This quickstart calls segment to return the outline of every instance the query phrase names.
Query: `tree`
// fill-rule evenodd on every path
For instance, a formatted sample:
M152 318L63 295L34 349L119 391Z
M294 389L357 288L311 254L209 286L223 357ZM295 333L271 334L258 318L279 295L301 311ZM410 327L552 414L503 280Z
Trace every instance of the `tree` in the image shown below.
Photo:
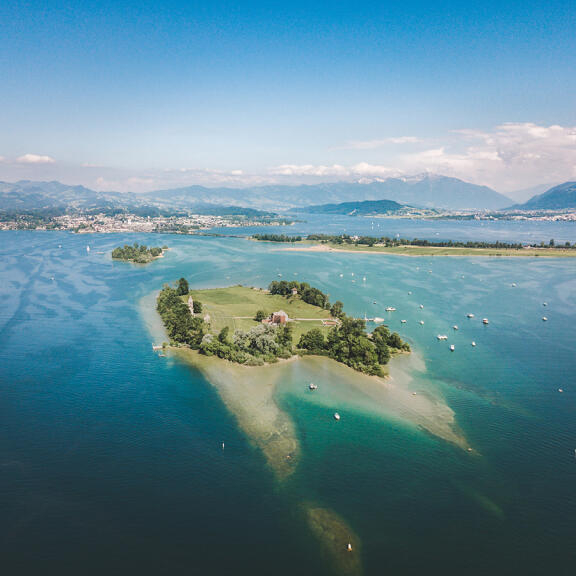
M179 296L186 295L189 293L189 286L188 281L184 278L183 277L178 280L177 293Z
M197 300L193 300L193 310L194 314L198 314L202 313L203 309L203 306L201 302Z
M280 345L284 347L291 348L292 346L292 340L293 330L291 324L286 324L278 330L277 336L277 340Z
M343 309L343 303L340 301L335 301L330 310L331 315L336 318L342 318L344 314Z
M313 353L319 353L325 350L326 346L326 342L322 330L319 328L313 328L306 333L302 334L298 344L299 348L307 350Z
M267 316L267 314L262 310L258 310L255 315L254 320L257 322L262 322Z
M220 332L218 336L218 340L222 343L227 343L228 341L229 332L229 328L228 326L224 326Z

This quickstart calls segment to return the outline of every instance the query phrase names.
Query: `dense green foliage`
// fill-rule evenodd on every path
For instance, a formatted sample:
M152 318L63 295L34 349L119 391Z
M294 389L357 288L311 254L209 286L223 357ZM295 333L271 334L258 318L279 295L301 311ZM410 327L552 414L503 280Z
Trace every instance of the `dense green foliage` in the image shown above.
M188 307L179 295L177 289L171 287L166 284L161 291L157 299L157 309L163 321L170 339L174 342L185 344L195 349L199 347L206 330L205 324L201 318L193 317Z
M166 285L158 296L157 307L173 343L186 345L208 356L215 356L246 365L260 365L266 362L275 362L279 358L290 358L294 353L292 324L277 325L261 323L247 330L235 330L232 335L227 325L217 334L211 332L208 325L199 317L192 315L185 301L185 294L180 294L188 284L182 277L175 288ZM392 351L410 350L397 333L392 333L384 326L377 327L372 334L367 334L364 320L348 317L344 312L342 302L338 301L330 307L327 295L306 283L275 281L270 284L270 293L292 298L301 298L309 303L324 309L330 309L333 316L338 319L338 324L328 331L327 337L322 329L316 327L302 334L297 344L297 352L305 354L314 354L328 356L357 370L372 375L382 375L382 366L389 361ZM258 310L254 320L259 322L266 317L265 311ZM194 299L194 314L202 312L202 304ZM298 290L297 294L293 295L293 289Z
M351 318L343 315L340 325L333 328L325 339L322 331L316 328L303 335L300 339L298 347L312 354L324 354L359 371L374 375L382 375L381 366L387 364L391 356L391 348L395 351L410 351L409 345L401 340L400 336L396 333L391 333L386 326L378 326L371 335L366 333L364 320Z
M322 308L329 309L329 300L328 296L316 288L312 287L307 283L302 283L294 281L286 281L275 281L271 282L268 288L271 294L292 297L294 288L297 292L297 295L306 303Z
M261 241L280 242L286 242L290 243L297 242L302 240L302 236L293 236L282 234L254 234L252 237L253 239Z
M139 245L137 242L132 245L125 245L122 247L115 248L112 252L112 258L115 259L129 261L137 263L147 263L158 257L163 253L163 249L160 247L153 247L149 248L145 245Z

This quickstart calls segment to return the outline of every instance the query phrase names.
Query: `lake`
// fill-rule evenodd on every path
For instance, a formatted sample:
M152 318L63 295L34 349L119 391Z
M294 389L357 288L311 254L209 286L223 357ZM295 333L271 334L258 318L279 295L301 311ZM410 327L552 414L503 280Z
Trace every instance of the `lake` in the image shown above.
M576 531L576 261L571 259L406 257L378 254L284 252L283 246L226 238L143 235L78 235L54 232L3 232L0 236L0 413L2 422L0 547L6 575L172 574L255 575L332 574L294 506L304 498L334 510L346 520L361 540L365 575L573 574ZM458 426L474 450L471 454L392 414L382 416L361 403L338 405L343 396L313 401L305 389L310 374L303 368L291 370L279 389L277 402L295 422L303 457L288 490L280 490L261 453L248 441L210 383L197 371L171 357L161 358L152 352L154 333L153 292L184 275L195 289L238 284L264 287L279 276L308 282L342 301L348 314L385 317L387 324L409 341L419 362L408 367L415 393L439 396L454 411ZM382 221L383 235L447 239L576 241L576 228L571 224ZM110 260L113 247L134 242L171 247L166 256L145 267ZM369 233L367 220L347 219L309 231L332 233L345 223L352 233ZM335 405L344 416L336 428L329 417ZM331 385L314 373L320 392ZM306 226L285 229L300 233Z

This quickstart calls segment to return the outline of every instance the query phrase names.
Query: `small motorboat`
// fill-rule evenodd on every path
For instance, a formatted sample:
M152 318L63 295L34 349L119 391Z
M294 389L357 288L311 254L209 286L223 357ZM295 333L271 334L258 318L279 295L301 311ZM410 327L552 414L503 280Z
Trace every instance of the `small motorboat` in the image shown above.
M467 318L474 318L474 314L473 313L469 313L468 315L467 313Z
M402 319L401 322L402 324L406 324L404 323L408 322L404 319Z
M319 387L316 384L311 382L308 387L309 387L310 390L315 390Z
M341 418L339 413L337 412L335 412L334 415L334 419L338 421Z
M439 335L441 334L437 335L437 339L440 340L447 340L447 335Z
M350 541L347 545L347 551L351 552L353 549Z
M474 341L473 340L471 344L474 348L476 346L476 342Z
M387 312L396 311L396 308L394 307L386 307L385 309Z
M455 351L455 347L452 343L452 345L450 345L450 351L453 351L451 352Z
M483 324L487 325L489 324L489 320L486 318L485 318L482 320Z
M418 322L422 325L424 325L424 321L423 322L422 320Z
M548 318L544 316L543 318L542 316L542 321L547 321L548 319Z
M458 330L458 326L456 325L455 325L451 328L454 328L452 329L456 331Z

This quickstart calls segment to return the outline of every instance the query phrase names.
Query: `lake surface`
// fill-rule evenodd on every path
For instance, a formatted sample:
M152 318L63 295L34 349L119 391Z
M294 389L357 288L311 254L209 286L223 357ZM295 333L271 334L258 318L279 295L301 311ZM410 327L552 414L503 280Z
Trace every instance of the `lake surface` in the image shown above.
M360 538L366 575L450 575L573 574L576 557L576 261L571 259L399 257L387 255L286 252L277 245L225 238L142 235L80 235L46 232L3 232L0 236L0 443L0 549L4 573L17 575L168 574L256 575L331 574L293 505L304 498L330 508L345 518ZM155 316L141 299L183 275L197 288L239 284L265 286L280 273L284 279L305 280L343 301L348 314L381 316L411 344L425 367L412 371L415 392L442 394L475 452L470 454L393 417L381 417L357 405L339 410L346 415L335 427L324 403L308 401L305 370L283 383L277 400L296 422L303 460L289 491L280 491L261 454L246 439L210 384L194 369L152 353L149 326ZM397 228L402 236L521 241L529 234L575 242L576 228L570 225L521 227L501 223L486 236L470 235L469 223L452 223L434 230L425 222L419 230ZM134 241L171 246L165 257L145 267L111 261L113 247ZM436 334L448 334L447 342L437 341ZM331 383L319 381L319 392Z
M292 235L318 233L398 237L409 239L417 238L432 241L470 241L539 243L544 241L547 245L551 238L558 244L576 241L576 222L522 221L498 221L480 220L476 221L434 220L390 218L375 218L309 214L295 214L290 216L296 219L295 224L288 227L269 226L263 227L213 228L214 233L251 235L258 232L277 234L283 233Z

